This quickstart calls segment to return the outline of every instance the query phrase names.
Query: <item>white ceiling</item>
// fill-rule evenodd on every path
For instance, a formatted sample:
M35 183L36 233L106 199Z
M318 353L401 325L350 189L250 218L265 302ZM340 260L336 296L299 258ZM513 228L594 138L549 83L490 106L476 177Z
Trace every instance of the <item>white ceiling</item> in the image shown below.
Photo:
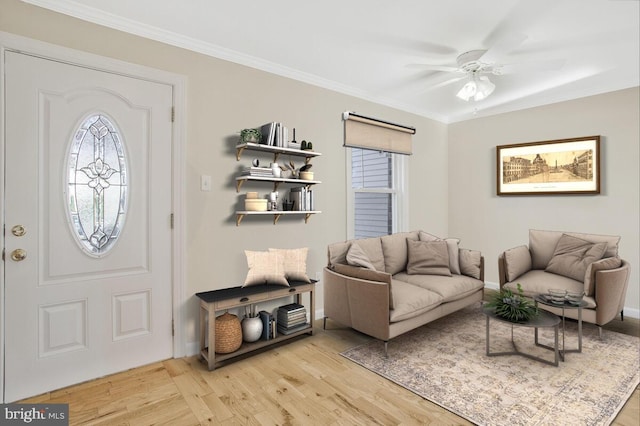
M170 1L148 0L22 0L30 3L103 25L341 92L445 122L452 122L597 94L640 85L640 2L636 0L329 0L315 1L287 0L176 0ZM456 55L474 49L492 49L495 63L517 65L517 71L509 75L489 76L497 87L492 95L481 102L466 102L454 97L465 80L434 87L459 75L407 66L411 64L455 65Z

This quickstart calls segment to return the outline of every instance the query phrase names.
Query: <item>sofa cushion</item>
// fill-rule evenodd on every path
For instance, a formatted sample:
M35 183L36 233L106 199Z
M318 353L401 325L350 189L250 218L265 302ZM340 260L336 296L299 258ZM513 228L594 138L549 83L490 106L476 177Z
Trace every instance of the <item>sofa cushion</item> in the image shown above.
M389 308L393 309L394 305L393 300L393 295L391 287L391 278L390 274L369 269L350 265L340 264L335 264L333 268L335 272L351 277L370 281L385 282L389 283Z
M546 267L545 271L561 275L583 282L587 268L593 262L601 259L606 250L607 246L605 242L597 243L591 243L579 238L564 234L559 240L555 249L553 256Z
M348 251L346 256L346 260L349 265L361 267L365 268L376 271L375 267L372 263L367 255L357 242L353 242L350 247Z
M309 283L311 282L307 274L307 262L308 248L289 249L283 249L269 248L269 252L278 252L283 259L285 276L288 280L295 281L300 281Z
M448 238L444 239L423 231L419 231L419 237L420 241L446 241L449 254L449 268L451 273L456 274L461 274L459 263L459 244L460 240L456 238Z
M598 260L592 263L588 266L585 274L584 283L584 291L587 296L593 296L595 293L595 276L596 272L602 270L606 270L618 268L622 265L622 260L618 257L609 257Z
M376 237L372 238L365 238L352 241L357 243L363 250L377 271L385 271L384 255L382 249L381 241L380 237Z
M449 257L446 241L419 241L407 240L408 253L407 274L417 274L442 275L451 276L451 272L449 269Z
M332 267L336 264L347 264L346 256L349 249L351 245L351 241L345 241L343 242L339 242L328 245L328 266Z
M505 270L507 281L512 281L526 272L532 269L532 262L530 253L528 247L524 245L520 246L504 251Z
M418 231L406 232L388 235L383 236L380 238L384 257L385 271L393 275L394 274L406 270L407 262L407 239L418 240Z
M285 276L283 259L280 253L264 251L251 251L245 250L248 269L247 275L243 287L265 284L276 284L285 286L289 286L288 282Z
M620 236L615 236L555 231L529 230L529 247L532 258L532 269L545 269L553 255L557 243L562 235L565 234L579 238L593 243L606 242L607 248L603 257L614 257L618 255L618 245L620 240Z
M433 309L442 303L442 297L436 293L405 282L392 280L392 284L394 304L394 309L390 311L390 322L393 323L411 318Z
M475 250L463 249L459 249L459 262L461 274L477 279L481 279L482 255L480 251Z
M517 283L521 284L525 296L530 297L540 294L547 294L549 289L564 289L573 292L582 292L584 288L583 283L564 276L546 272L542 270L536 270L534 269L522 275L512 282L507 283L503 286L517 292Z
M444 302L448 302L464 298L473 293L480 291L484 288L484 283L476 279L467 276L461 275L442 276L438 275L412 275L402 272L393 276L394 282L405 282L429 290L442 296Z

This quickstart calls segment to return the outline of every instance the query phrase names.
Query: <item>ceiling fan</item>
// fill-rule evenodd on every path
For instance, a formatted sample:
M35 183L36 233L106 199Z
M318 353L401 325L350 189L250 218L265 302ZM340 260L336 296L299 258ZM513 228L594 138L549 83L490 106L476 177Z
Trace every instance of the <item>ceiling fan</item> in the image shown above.
M453 66L429 64L412 64L408 66L424 69L458 74L458 76L452 78L433 85L431 89L445 86L459 81L464 79L468 80L456 94L457 97L466 101L472 100L479 101L486 98L495 90L495 84L489 80L488 75L502 75L511 71L512 66L508 67L502 64L494 62L491 58L495 57L494 50L478 49L465 52L457 56L456 61L457 66Z

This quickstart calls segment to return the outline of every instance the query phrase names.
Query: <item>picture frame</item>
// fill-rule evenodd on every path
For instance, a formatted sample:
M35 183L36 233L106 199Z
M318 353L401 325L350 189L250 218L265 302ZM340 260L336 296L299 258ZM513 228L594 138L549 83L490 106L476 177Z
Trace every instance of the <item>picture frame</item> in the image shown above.
M497 196L516 195L580 194L600 194L600 136L589 136L566 139L504 145L496 146Z

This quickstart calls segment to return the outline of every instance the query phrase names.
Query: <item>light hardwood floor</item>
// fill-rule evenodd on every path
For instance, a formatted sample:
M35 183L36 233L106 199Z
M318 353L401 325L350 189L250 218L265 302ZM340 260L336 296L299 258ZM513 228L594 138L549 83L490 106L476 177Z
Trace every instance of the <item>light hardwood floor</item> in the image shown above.
M195 357L167 360L35 397L21 402L69 403L70 424L93 425L290 425L299 424L340 425L371 424L470 425L467 421L338 355L341 351L365 342L370 338L329 321L325 332L319 319L316 334L227 365L211 372ZM637 388L616 419L613 425L636 426L640 423L640 392ZM640 335L640 320L626 317L624 321L615 320L604 328L632 335Z

